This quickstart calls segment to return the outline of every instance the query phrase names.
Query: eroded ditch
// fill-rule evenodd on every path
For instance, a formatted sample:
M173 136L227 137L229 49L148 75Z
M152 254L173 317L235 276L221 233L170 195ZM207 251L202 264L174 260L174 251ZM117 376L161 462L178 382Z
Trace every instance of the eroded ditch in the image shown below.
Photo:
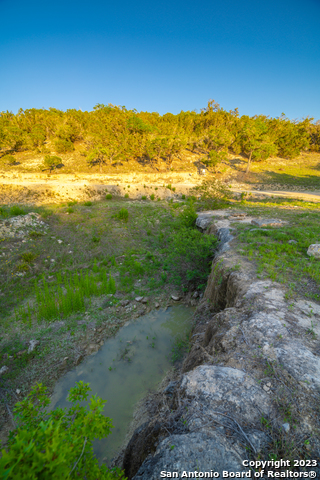
M97 353L90 356L82 363L70 371L57 382L52 398L51 408L71 406L66 399L69 389L79 381L90 383L92 396L96 394L107 401L104 413L113 420L114 427L110 436L94 443L94 451L99 460L108 463L117 452L123 442L132 418L136 403L149 392L155 389L172 366L174 358L179 354L179 347L185 342L186 334L191 328L193 308L182 305L178 305L152 312L128 323L118 331L115 337L107 339L104 345Z

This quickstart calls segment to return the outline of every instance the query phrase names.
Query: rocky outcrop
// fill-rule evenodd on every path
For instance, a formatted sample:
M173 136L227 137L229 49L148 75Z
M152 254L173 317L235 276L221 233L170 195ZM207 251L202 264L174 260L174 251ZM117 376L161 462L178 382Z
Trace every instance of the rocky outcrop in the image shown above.
M208 234L215 234L221 239L204 296L195 314L195 327L192 335L190 351L175 382L161 392L162 399L153 418L136 431L125 452L124 468L129 479L140 480L159 479L161 472L178 472L180 479L183 471L218 472L222 477L222 471L237 472L249 471L241 463L246 459L270 459L270 454L278 458L290 455L286 445L290 444L295 457L316 457L320 454L319 445L320 341L320 305L301 299L288 303L284 286L275 282L257 279L253 266L237 256L231 245L236 232L231 229L233 221L255 223L244 214L225 211L207 212L198 218L197 225Z

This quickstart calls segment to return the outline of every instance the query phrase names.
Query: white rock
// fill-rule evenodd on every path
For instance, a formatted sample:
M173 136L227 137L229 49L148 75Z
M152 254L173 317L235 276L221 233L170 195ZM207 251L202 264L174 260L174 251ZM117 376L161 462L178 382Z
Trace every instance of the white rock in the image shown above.
M179 301L180 299L180 297L175 295L171 295L171 299L175 301Z
M313 256L315 258L320 259L320 244L311 244L308 249L307 253L309 256Z
M16 393L19 395L21 392L21 390L20 389L16 389Z
M289 423L285 423L281 425L283 426L282 427L286 434L287 433L290 431L290 427Z
M59 239L58 242L60 245L62 242L62 240Z
M2 368L1 366L0 372L0 376L7 372L9 369L7 366L3 366Z
M36 340L30 340L29 344L28 353L28 354L32 353L39 344L40 342Z
M143 300L143 297L141 296L138 297L137 298L136 296L135 301L140 302Z

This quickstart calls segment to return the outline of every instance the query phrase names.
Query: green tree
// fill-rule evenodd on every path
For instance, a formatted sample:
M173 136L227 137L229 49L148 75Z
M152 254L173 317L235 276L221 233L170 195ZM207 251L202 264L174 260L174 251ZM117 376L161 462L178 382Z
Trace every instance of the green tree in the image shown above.
M11 432L8 450L2 450L2 457L0 461L0 475L1 479L28 480L36 480L41 479L59 480L67 478L94 480L98 479L107 480L125 480L122 472L118 469L109 470L104 465L100 467L93 452L92 443L95 438L100 439L109 435L113 427L111 419L102 414L105 402L95 395L90 400L88 408L80 406L80 402L87 400L90 389L89 385L80 381L69 392L68 400L73 403L69 409L57 408L49 413L46 408L51 403L46 394L46 388L40 384L36 385L24 400L16 404L14 411L18 426L15 431Z
M262 118L256 117L251 118L247 116L243 116L241 119L240 143L242 152L248 156L248 161L246 170L246 174L250 171L251 161L254 160L263 160L277 153L277 147L273 141L268 130L268 126L266 122L264 122Z
M56 167L62 163L62 159L60 157L56 156L46 155L43 161L43 165L45 169L49 169L51 173Z

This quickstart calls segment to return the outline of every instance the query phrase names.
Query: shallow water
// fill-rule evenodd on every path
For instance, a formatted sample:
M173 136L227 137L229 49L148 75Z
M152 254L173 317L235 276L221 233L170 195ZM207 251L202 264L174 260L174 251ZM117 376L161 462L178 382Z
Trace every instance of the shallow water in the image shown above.
M99 460L108 463L115 454L122 444L133 416L134 409L137 402L151 390L155 389L158 384L172 365L172 350L174 343L184 338L191 326L191 320L194 309L181 305L177 305L164 310L154 311L127 324L121 328L115 337L108 339L100 350L64 376L57 383L52 397L51 408L59 407L67 407L71 405L66 399L69 389L81 380L90 384L92 395L96 394L107 401L104 411L105 415L112 418L114 427L108 438L94 441L94 451Z

